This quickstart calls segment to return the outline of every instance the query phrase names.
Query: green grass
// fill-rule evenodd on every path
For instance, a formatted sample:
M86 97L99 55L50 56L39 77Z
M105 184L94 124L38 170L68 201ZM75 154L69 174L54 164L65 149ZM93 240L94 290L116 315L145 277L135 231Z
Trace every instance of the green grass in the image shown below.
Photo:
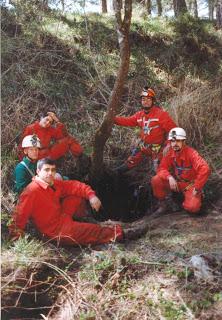
M152 37L154 36L163 37L172 37L174 34L174 30L170 24L169 25L169 20L163 17L150 18L150 17L143 19L137 17L133 18L132 17L132 22L131 31L137 32L141 32Z
M41 257L46 256L46 251L48 251L49 250L44 247L42 242L35 239L33 239L28 235L26 235L22 238L21 238L14 243L8 251L4 252L3 258L2 263L2 268L6 267L10 265L10 269L11 268L15 269L19 267L28 268L37 259L41 260ZM4 257L9 257L7 258L3 259L5 258Z

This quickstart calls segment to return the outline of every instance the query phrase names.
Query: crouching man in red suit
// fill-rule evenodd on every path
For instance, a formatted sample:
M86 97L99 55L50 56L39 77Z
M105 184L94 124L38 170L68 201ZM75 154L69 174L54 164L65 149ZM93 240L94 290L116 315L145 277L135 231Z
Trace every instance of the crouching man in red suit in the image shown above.
M170 130L169 134L169 138L171 145L170 151L168 153L162 160L158 168L157 173L152 179L151 182L154 196L159 199L159 207L155 213L157 215L166 212L167 208L167 204L165 200L167 196L171 191L178 192L182 192L184 196L184 200L182 204L185 210L191 213L197 213L200 209L202 201L202 190L210 174L210 169L206 161L200 156L196 150L186 145L186 133L184 129L176 127Z

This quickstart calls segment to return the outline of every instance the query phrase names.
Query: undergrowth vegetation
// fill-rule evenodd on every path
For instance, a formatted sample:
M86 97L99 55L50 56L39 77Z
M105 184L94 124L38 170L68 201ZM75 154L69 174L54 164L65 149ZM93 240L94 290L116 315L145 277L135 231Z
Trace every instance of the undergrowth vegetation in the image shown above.
M118 70L119 52L113 17L92 14L85 16L67 14L63 15L54 10L43 12L40 21L36 18L34 9L27 1L25 6L17 7L17 12L2 10L2 160L3 251L2 257L3 287L3 306L5 319L10 309L14 317L19 309L22 316L30 316L30 305L45 319L176 319L204 319L205 310L221 302L221 279L215 275L214 282L200 281L196 283L193 270L189 262L190 257L195 254L218 250L219 226L215 216L210 221L214 229L209 231L207 223L199 234L195 228L201 228L204 220L198 220L195 226L191 226L189 217L176 226L170 225L167 230L160 228L162 221L142 240L124 247L112 244L102 251L83 249L76 251L60 248L26 237L13 244L7 238L7 226L16 198L12 191L13 179L12 173L17 161L17 145L21 132L25 126L33 122L48 111L54 111L67 126L70 133L77 137L84 147L87 154L91 154L94 134L106 114L107 104ZM222 103L221 75L222 67L222 35L208 22L186 16L176 21L160 18L143 18L136 16L132 19L130 36L131 50L130 70L122 99L121 115L130 115L140 108L139 94L144 84L153 87L157 93L158 101L188 133L188 143L198 149L211 164L213 186L217 185L222 173L221 152L222 117L221 113ZM104 159L107 167L114 168L126 158L137 138L135 129L114 127L110 138L106 145ZM68 155L60 165L64 175L78 175L76 164Z

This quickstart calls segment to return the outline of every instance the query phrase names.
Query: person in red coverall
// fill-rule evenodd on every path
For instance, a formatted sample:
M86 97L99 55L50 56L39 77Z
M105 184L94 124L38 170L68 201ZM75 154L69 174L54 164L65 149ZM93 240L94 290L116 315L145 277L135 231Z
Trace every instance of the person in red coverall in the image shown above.
M165 200L167 196L171 191L176 192L182 192L184 196L184 200L182 204L185 210L191 213L196 213L200 210L202 197L202 190L210 174L210 169L206 161L200 156L196 150L186 145L186 133L183 128L175 127L169 133L169 139L171 143L171 148L167 155L162 160L158 168L157 173L151 180L152 189L155 197L159 199L159 207L156 212L157 215L167 211L167 203Z
M48 112L46 116L37 121L32 124L27 126L23 132L21 141L25 136L36 134L40 140L41 144L41 148L39 151L39 159L47 157L56 160L60 158L65 155L70 150L74 157L79 157L83 153L83 149L79 143L74 137L70 136L67 132L64 124L60 122L57 116L52 112ZM20 143L19 148L19 155L20 161L24 156L22 148Z
M55 162L49 158L38 160L37 169L37 175L29 185L25 189L20 196L18 204L13 215L13 221L9 227L11 237L15 240L24 234L25 227L29 219L31 219L39 232L48 238L56 240L61 244L74 245L78 245L101 244L116 240L121 240L123 237L123 231L120 225L106 226L102 226L98 224L73 221L72 215L76 209L67 211L63 209L62 201L68 196L79 197L88 200L92 208L97 211L100 209L101 203L99 199L95 194L91 187L78 181L71 181L55 180L56 169Z
M150 157L153 161L154 172L156 170L160 161L162 157L166 139L169 132L172 128L176 127L175 122L171 118L169 114L161 108L155 105L155 92L150 88L144 87L140 97L141 97L142 101L142 110L137 112L133 115L129 117L114 117L114 123L121 126L140 127L140 142L137 147L133 151L131 155L124 164L117 168L117 171L123 172L136 166L142 161L144 155Z

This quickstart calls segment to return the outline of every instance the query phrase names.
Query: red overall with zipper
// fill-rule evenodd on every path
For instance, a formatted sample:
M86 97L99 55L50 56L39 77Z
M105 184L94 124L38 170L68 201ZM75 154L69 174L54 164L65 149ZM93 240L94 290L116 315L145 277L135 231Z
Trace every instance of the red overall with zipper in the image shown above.
M122 239L123 235L123 231L120 225L116 225L111 227L104 227L97 224L88 223L73 221L70 208L67 212L67 206L63 207L63 200L71 196L88 200L95 195L95 192L87 185L78 181L72 181L54 180L53 188L37 177L34 177L32 182L27 186L20 196L18 204L13 215L13 221L9 228L12 237L17 238L24 233L25 226L30 218L38 230L41 234L51 239L54 239L63 244L77 245L100 244ZM77 207L79 208L79 203L76 203L76 207L73 207L73 214Z
M170 188L168 179L171 175L176 179L179 190L181 192L184 194L184 200L183 205L184 209L190 212L195 213L199 211L201 206L202 196L202 190L210 174L210 170L209 166L205 160L201 157L197 151L192 148L188 146L184 146L180 152L176 152L171 148L169 152L162 160L159 166L157 171L157 175L152 178L151 182L153 190L154 196L160 200L163 200L170 191ZM194 189L198 192L195 196L193 193Z
M114 123L121 126L138 127L140 128L140 137L141 141L136 149L133 153L127 160L127 164L128 168L132 168L141 162L144 155L151 157L153 159L158 158L160 161L162 158L162 152L166 138L170 130L176 126L175 122L171 118L169 114L161 108L157 106L152 106L147 114L144 110L142 110L137 112L133 115L129 117L115 117Z
M56 160L65 155L69 150L75 156L77 157L83 153L83 149L77 140L73 137L68 134L66 128L64 124L60 122L55 125L57 126L52 126L45 128L40 125L38 120L32 124L26 127L23 132L21 141L25 136L36 134L40 140L41 144L41 148L39 151L39 159L46 158L44 157L49 157L54 160ZM19 155L20 161L24 156L22 148L20 143L19 148Z

